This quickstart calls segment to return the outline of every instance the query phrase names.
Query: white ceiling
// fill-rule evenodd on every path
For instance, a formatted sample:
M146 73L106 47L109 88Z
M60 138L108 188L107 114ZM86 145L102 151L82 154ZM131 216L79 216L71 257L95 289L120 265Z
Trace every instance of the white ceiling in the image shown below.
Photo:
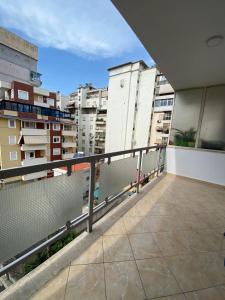
M134 31L158 66L176 90L185 88L198 87L221 84L225 83L225 0L111 0ZM215 35L223 35L224 39L221 45L216 47L207 47L206 40L210 37Z

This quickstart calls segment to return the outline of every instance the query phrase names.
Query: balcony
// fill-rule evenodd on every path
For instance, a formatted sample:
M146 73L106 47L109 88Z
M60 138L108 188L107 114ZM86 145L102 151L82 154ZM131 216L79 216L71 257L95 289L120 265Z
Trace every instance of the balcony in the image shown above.
M169 83L164 83L166 84L160 84L157 91L158 95L173 93L174 91L172 87Z
M0 100L0 110L8 110L18 112L23 112L37 114L47 116L49 116L62 119L72 119L71 114L67 112L62 111L52 108L48 108L35 105L27 104L11 101L6 100L2 100L1 102Z
M76 142L63 142L62 145L63 148L76 147Z
M21 131L21 135L25 135L38 136L46 136L47 134L47 130L45 129L28 128L22 128Z
M36 158L26 159L21 162L21 165L24 166L32 166L40 164L43 164L47 162L47 158L46 157L42 157L40 158Z
M220 297L223 291L225 273L224 268L223 233L225 225L224 215L225 211L225 192L224 188L190 179L167 174L156 178L142 189L138 195L134 193L126 198L122 203L108 213L96 223L92 235L85 232L37 268L3 292L1 296L14 299L20 296L35 299L118 299L123 295L125 299L157 299L163 297L182 299L192 299L196 297L207 300L206 295L212 295L211 299L224 299Z
M66 154L62 154L62 159L72 159L74 155L74 153L64 153Z
M42 150L47 151L47 147L46 145L38 144L40 145L26 144L22 144L20 150L21 148L21 151L37 150Z
M65 136L76 136L76 132L73 130L62 130L62 135Z

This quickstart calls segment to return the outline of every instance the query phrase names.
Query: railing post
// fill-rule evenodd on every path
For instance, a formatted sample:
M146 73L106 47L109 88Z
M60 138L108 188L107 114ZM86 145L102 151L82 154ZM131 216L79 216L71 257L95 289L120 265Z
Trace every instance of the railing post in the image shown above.
M140 150L139 159L138 168L138 172L137 187L137 193L139 193L140 187L140 178L141 170L142 156L142 150Z
M87 228L87 232L92 232L93 216L93 210L94 200L95 182L95 160L93 160L91 161L90 176L89 192L88 209L88 215Z
M159 154L157 168L157 178L159 175L160 162L160 158L162 149L161 147L159 148L155 151L159 150Z

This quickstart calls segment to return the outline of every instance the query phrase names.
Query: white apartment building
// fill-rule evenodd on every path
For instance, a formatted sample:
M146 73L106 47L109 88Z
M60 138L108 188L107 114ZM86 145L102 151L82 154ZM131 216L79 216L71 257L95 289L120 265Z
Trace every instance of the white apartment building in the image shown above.
M98 89L94 88L91 84L87 84L83 86L81 85L76 92L70 94L70 99L67 108L71 113L75 114L75 120L77 131L77 147L78 151L82 152L86 155L91 155L97 153L104 153L105 149L105 141L106 121L108 93L107 89Z
M108 105L107 115L106 136L106 152L110 152L147 146L149 139L149 131L151 123L151 118L152 106L154 95L156 72L157 72L156 68L150 68L142 61L135 62L130 62L109 69Z
M108 108L107 119L106 142L106 152L110 152L148 146L148 145L167 144L170 130L174 95L174 91L170 84L162 73L154 67L150 68L141 60L136 62L130 62L109 69Z

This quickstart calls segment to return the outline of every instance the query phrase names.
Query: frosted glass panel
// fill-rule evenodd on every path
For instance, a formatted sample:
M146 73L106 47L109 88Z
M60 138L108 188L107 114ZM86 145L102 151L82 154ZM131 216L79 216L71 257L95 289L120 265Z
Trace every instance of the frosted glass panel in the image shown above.
M179 146L195 147L196 134L199 120L203 90L204 89L190 89L192 90L178 91L176 92L175 103L173 114L172 126L170 140L174 145Z
M161 150L159 154L159 167L160 167L166 164L166 148L165 148L161 149Z
M216 87L212 87L207 89L206 98L201 128L200 135L200 139L199 146L203 148L210 149L221 150L225 150L225 86L218 86Z
M146 154L143 154L142 167L142 173L147 174L151 172L156 169L157 169L158 165L158 163L159 151L151 151Z
M120 192L127 186L132 182L136 181L137 165L137 157L130 157L126 158L111 162L108 166L107 162L100 166L100 177L99 181L100 193L100 201L106 200L105 199L105 198L116 194Z
M83 174L81 170L80 172L72 173L71 176L64 175L39 181L29 183L25 183L0 190L0 263L12 257L53 233L67 222L81 215L82 211L82 192Z

